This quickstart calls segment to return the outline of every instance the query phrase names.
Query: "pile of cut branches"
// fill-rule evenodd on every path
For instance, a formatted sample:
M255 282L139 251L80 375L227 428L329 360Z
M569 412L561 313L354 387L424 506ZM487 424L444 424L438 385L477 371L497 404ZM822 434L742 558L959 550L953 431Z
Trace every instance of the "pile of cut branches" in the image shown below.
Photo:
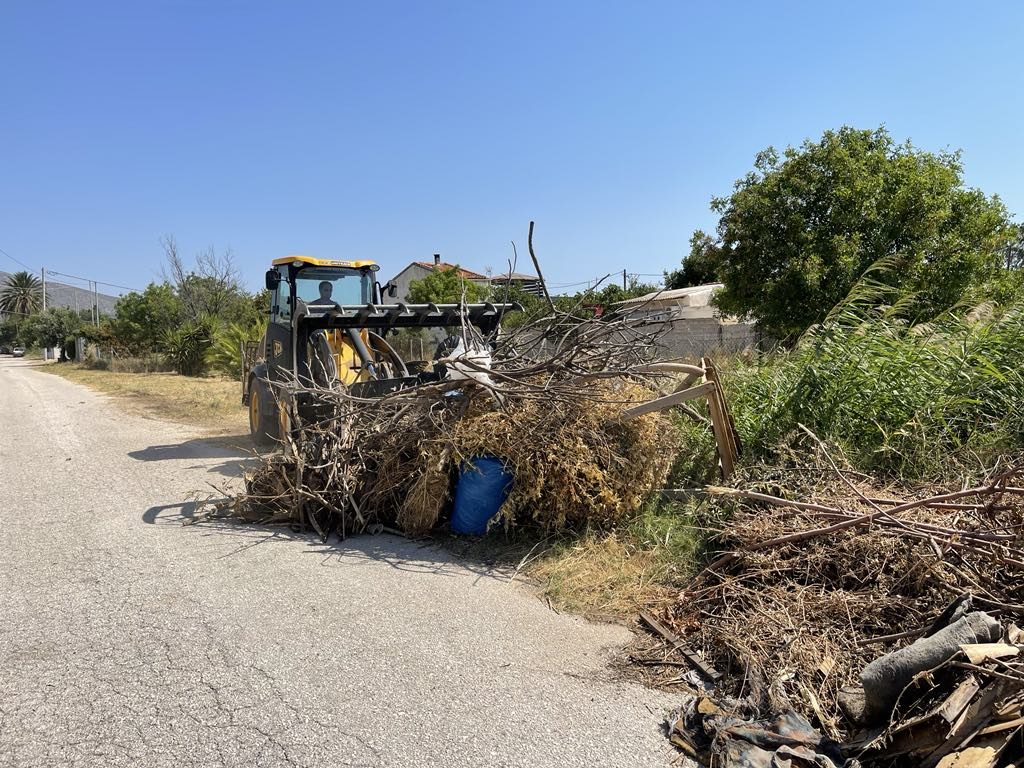
M293 432L285 437L283 454L269 458L247 478L247 491L231 501L226 510L247 520L308 525L325 538L334 530L343 535L384 525L413 534L426 533L443 520L457 474L465 461L482 456L500 457L515 481L494 523L510 527L528 522L548 529L615 522L635 513L651 490L663 484L671 463L676 432L662 413L626 414L626 409L659 396L659 386L679 368L651 363L656 351L657 332L623 318L598 319L557 312L524 325L490 345L464 327L458 354L434 362L449 369L449 378L406 388L375 399L354 397L345 387L313 388L292 381L283 402L315 398L317 419L303 421L295 411L291 412Z
M969 594L975 607L1005 621L1022 621L1024 606L1024 488L1019 487L1024 463L996 469L983 483L951 490L912 493L875 487L864 477L835 467L821 475L808 470L797 483L792 475L772 477L762 472L758 481L708 489L734 511L728 527L712 541L718 555L681 594L670 622L704 657L726 674L728 693L742 698L763 714L797 710L835 739L850 737L857 728L839 707L844 688L857 685L861 671L871 660L928 634L950 601Z

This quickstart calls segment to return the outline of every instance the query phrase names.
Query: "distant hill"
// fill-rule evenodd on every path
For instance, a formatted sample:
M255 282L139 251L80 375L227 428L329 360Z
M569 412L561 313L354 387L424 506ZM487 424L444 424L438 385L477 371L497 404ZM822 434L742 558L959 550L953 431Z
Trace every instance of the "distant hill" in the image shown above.
M93 294L89 290L52 281L47 279L46 290L47 307L66 307L72 309L87 310L92 306ZM113 315L116 301L119 297L102 293L98 293L98 302L101 315ZM5 285L10 273L0 271L0 288Z

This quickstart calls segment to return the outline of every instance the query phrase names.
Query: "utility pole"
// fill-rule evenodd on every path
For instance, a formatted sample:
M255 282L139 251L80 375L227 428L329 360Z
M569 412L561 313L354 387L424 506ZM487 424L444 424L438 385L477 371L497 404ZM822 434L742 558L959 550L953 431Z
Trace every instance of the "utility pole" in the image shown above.
M624 291L627 290L627 274L626 269L623 269L622 276L622 287Z
M41 268L42 280L42 311L45 312L46 310L46 276L45 267Z
M94 322L97 327L99 324L98 291L98 284L96 281L92 281L93 291Z

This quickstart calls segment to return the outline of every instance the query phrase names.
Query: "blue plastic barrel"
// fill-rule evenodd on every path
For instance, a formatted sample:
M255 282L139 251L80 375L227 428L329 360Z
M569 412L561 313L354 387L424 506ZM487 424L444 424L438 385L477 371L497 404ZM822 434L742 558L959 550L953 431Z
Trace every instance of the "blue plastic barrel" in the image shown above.
M459 534L482 535L486 533L488 523L497 513L507 497L512 486L513 476L506 468L503 460L492 456L485 456L464 461L461 466L456 487L451 523L452 530Z

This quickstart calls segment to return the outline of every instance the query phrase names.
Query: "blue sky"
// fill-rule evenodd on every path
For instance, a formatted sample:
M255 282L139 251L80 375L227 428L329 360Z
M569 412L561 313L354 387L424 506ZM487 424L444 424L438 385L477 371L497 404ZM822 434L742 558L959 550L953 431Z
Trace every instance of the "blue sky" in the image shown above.
M161 235L173 233L186 256L209 246L233 250L251 288L259 285L269 259L291 253L378 259L384 276L435 252L470 269L504 271L515 239L525 271L527 222L537 220L535 243L547 279L557 287L618 271L655 275L678 264L693 229L714 227L707 202L750 168L757 150L794 144L844 124L888 127L894 136L930 150L962 148L968 184L1002 196L1012 212L1024 215L1024 100L1021 96L1023 3L880 3L322 2L5 2L0 9L0 249L28 265L139 288L159 276ZM0 271L19 267L0 254Z

